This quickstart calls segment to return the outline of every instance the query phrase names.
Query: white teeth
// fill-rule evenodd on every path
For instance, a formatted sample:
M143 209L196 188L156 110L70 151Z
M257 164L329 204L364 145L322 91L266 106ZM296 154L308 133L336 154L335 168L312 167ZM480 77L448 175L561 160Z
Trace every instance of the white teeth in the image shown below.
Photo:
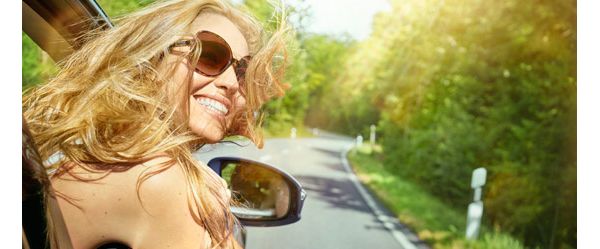
M199 98L197 99L196 99L198 103L211 109L212 110L219 112L225 115L226 114L228 113L228 108L227 110L226 106L219 102L212 99L206 98Z

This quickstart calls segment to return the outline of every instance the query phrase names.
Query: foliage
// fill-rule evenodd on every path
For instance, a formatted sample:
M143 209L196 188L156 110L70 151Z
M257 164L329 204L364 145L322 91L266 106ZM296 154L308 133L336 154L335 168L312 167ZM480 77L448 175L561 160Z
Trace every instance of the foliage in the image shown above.
M302 21L309 17L310 9L287 6L296 33L289 45L287 84L292 85L285 96L265 106L267 135L285 135L290 127L315 127L353 135L361 134L367 137L370 124L377 124L378 139L384 152L372 160L380 160L384 166L373 168L386 189L403 194L407 198L392 200L401 203L422 200L417 213L403 213L407 223L433 232L419 234L453 248L492 248L521 247L515 239L530 247L555 248L576 248L576 177L577 169L576 146L576 0L527 1L437 0L391 0L392 10L375 16L371 36L363 41L354 41L346 37L307 33ZM449 238L461 231L465 219L460 218L472 195L469 183L472 169L485 166L488 170L488 181L484 189L485 224L494 230L477 243L436 238ZM52 62L23 34L23 88L44 81L53 74ZM241 4L262 21L269 31L276 27L272 15L278 7L265 0L245 0ZM150 2L150 0L98 0L110 17L120 16ZM443 217L430 216L445 210L460 210Z
M320 116L328 118L326 127L352 134L367 134L369 124L376 122L385 154L383 159L386 171L417 184L454 207L465 208L472 196L469 183L473 168L484 167L488 168L488 182L484 190L484 200L487 224L512 234L527 245L548 248L571 248L576 246L576 1L508 1L494 2L475 0L416 0L412 1L392 1L393 11L376 15L371 36L357 45L342 65L343 70L323 88L336 89L322 96L320 110L326 112ZM308 125L317 124L309 118Z
M119 1L111 0L97 0L98 3L109 17L113 19L120 17L124 15L142 7L152 2L152 0L117 0Z
M245 0L242 5L262 21L267 30L275 29L277 23L273 21L273 14L276 10L285 9L288 20L297 20L297 22L291 22L287 23L296 31L289 43L288 66L285 80L291 87L283 97L270 102L264 108L266 115L265 126L270 133L276 133L284 127L303 127L306 114L312 102L322 91L324 83L333 76L332 71L338 70L335 64L340 56L345 52L348 45L348 41L339 41L332 37L302 33L302 21L305 17L307 10L289 5L283 6L275 5L266 0Z
M339 130L339 127L334 127L330 120L334 119L329 115L339 115L339 113L326 109L339 104L340 99L333 98L329 98L330 93L339 89L339 86L331 82L343 71L342 64L352 52L354 46L354 42L346 38L335 37L326 35L310 34L303 41L304 49L307 55L306 58L309 73L305 84L309 85L310 94L309 105L306 114L305 122L313 126L331 130ZM338 108L338 110L343 110L346 108Z
M483 228L481 234L481 239L474 241L466 241L463 236L466 223L465 213L467 208L457 209L449 205L423 188L418 184L389 172L379 158L383 155L377 150L372 150L369 144L351 151L348 156L353 168L362 182L391 210L402 223L407 225L416 232L420 239L436 248L442 249L451 248L491 249L495 248L502 249L509 248L513 249L524 248L520 242L507 234Z
M53 60L42 50L23 32L22 33L22 90L26 90L30 87L45 81L55 74L57 70Z

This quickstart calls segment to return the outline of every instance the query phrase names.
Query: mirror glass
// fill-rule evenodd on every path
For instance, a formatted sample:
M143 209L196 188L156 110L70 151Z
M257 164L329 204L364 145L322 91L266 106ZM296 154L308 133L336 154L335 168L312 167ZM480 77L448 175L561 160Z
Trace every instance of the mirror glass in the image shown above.
M283 218L288 213L290 202L290 187L288 183L281 174L269 168L256 163L246 162L225 162L221 174L222 178L226 180L232 195L231 211L239 218L252 219L276 219Z

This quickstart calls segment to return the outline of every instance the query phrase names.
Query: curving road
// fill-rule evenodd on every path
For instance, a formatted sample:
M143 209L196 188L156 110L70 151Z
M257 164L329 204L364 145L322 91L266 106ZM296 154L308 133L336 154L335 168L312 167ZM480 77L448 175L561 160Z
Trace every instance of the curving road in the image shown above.
M247 227L247 241L246 248L251 249L306 249L312 248L327 249L355 249L374 248L380 249L393 248L409 249L416 248L428 248L420 241L407 228L402 225L356 181L356 177L344 164L343 153L354 142L349 138L333 135L323 135L315 138L283 139L269 139L262 150L258 150L252 145L241 147L231 144L222 144L204 148L194 154L196 158L204 162L216 156L238 156L265 162L282 169L294 176L302 185L307 192L307 198L304 204L301 220L293 224L277 227Z

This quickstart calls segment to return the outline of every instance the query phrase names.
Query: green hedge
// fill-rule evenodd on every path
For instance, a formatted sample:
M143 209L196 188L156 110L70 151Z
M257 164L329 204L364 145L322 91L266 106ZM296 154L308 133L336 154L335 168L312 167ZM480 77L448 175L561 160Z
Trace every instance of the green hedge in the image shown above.
M350 152L348 156L352 166L359 178L396 216L402 223L410 227L424 241L436 249L456 248L491 249L517 249L524 248L521 242L505 233L491 230L483 226L479 240L471 241L465 241L466 211L468 202L459 207L455 207L432 194L418 184L389 172L384 165L382 157L381 147L375 147L375 151L370 145L366 145ZM484 212L484 220L488 216Z
M459 1L411 0L405 1L391 1L392 10L376 16L370 37L354 46L347 57L339 62L341 69L324 89L331 89L316 101L328 128L354 136L359 133L368 138L369 124L376 124L384 154L385 171L415 184L451 206L462 207L472 198L469 183L472 170L479 167L488 168L488 180L484 192L487 225L508 232L527 246L549 248L576 248L576 109L577 78L576 73L576 1L496 1L466 0ZM309 126L320 123L309 119Z

